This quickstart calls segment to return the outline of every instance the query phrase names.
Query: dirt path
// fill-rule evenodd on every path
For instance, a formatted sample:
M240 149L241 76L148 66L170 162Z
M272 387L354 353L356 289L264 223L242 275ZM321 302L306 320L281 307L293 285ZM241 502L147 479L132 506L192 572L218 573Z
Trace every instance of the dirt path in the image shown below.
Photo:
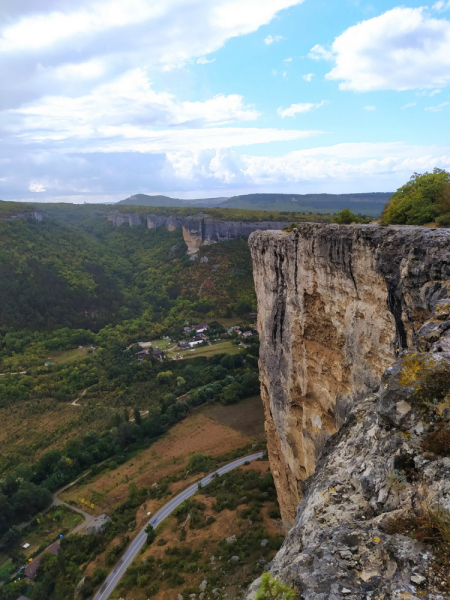
M10 375L25 374L26 374L26 371L23 371L19 372L4 373L0 373L0 376Z
M81 406L78 402L86 393L89 388L86 388L78 398L71 403L72 406L77 406L81 407Z

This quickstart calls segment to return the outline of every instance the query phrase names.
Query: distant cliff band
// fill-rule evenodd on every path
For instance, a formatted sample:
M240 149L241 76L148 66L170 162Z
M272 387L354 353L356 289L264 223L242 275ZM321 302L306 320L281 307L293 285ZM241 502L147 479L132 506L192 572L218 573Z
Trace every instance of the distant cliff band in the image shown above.
M144 224L146 219L148 229L164 227L170 232L182 227L184 239L188 247L188 254L195 254L201 246L241 238L245 238L257 230L279 230L290 224L286 222L274 222L270 221L258 222L220 221L209 218L206 214L201 213L197 215L187 217L159 216L151 214L146 216L135 214L115 212L105 214L107 218L115 226L127 224L131 227Z

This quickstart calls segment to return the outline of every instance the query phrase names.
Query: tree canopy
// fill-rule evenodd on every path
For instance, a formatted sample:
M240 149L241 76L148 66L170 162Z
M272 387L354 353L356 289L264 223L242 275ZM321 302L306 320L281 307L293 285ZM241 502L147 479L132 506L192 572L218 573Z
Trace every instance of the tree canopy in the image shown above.
M385 207L381 221L383 225L394 224L422 225L435 221L444 226L450 226L450 173L444 170L436 168L431 173L426 172L422 174L414 173L408 182L397 190Z

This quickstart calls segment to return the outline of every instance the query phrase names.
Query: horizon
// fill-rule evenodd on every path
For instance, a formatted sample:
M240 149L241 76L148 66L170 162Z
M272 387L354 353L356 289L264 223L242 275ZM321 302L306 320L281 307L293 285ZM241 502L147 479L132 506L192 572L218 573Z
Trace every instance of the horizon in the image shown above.
M403 4L389 0L380 0L376 7L363 0L262 0L215 0L214 4L199 0L132 0L126 9L113 0L81 0L76 7L51 0L39 8L8 0L0 20L0 68L4 85L1 107L0 199L31 202L115 203L137 193L187 200L264 193L297 194L390 193L408 181L412 173L450 168L449 120L450 104L450 0L439 0L428 7L415 0Z

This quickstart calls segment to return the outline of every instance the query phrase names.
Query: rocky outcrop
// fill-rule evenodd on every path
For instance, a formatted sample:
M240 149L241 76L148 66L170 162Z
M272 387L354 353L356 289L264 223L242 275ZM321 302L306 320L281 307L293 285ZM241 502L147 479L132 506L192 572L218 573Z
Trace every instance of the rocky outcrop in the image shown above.
M290 224L286 222L274 222L270 221L258 222L222 221L211 219L206 214L201 213L197 215L186 217L160 216L152 214L146 216L147 229L153 229L159 227L164 227L170 232L182 228L184 240L188 248L188 254L195 254L201 246L241 238L245 238L257 230L279 230ZM140 215L117 212L106 214L108 220L112 222L114 226L120 226L124 224L131 226L136 226L143 223L143 219Z
M37 211L29 211L25 212L16 214L18 215L13 215L9 217L0 217L0 221L11 221L19 219L35 220L40 222L44 220L44 213Z
M142 224L143 220L141 216L137 214L130 214L118 212L114 212L112 213L106 213L106 217L108 221L112 222L113 226L120 226L127 223L130 227L137 226Z
M301 600L335 600L346 598L353 600L419 600L443 600L450 597L450 570L448 557L450 545L450 353L445 351L450 341L450 297L437 303L431 318L417 333L418 351L403 351L393 366L385 371L379 391L354 405L342 429L329 439L316 465L316 472L302 486L305 495L299 506L295 524L270 566L270 573L299 593ZM247 595L247 600L253 599L259 584L256 580Z
M403 350L413 347L418 332L440 299L448 295L450 287L450 231L412 227L346 226L315 224L302 224L291 232L258 232L251 235L249 242L253 259L261 344L260 359L261 391L265 408L269 455L283 519L290 526L294 521L296 508L302 497L302 482L315 472L318 457L328 439L342 426L350 409L367 394L376 391L383 373Z

